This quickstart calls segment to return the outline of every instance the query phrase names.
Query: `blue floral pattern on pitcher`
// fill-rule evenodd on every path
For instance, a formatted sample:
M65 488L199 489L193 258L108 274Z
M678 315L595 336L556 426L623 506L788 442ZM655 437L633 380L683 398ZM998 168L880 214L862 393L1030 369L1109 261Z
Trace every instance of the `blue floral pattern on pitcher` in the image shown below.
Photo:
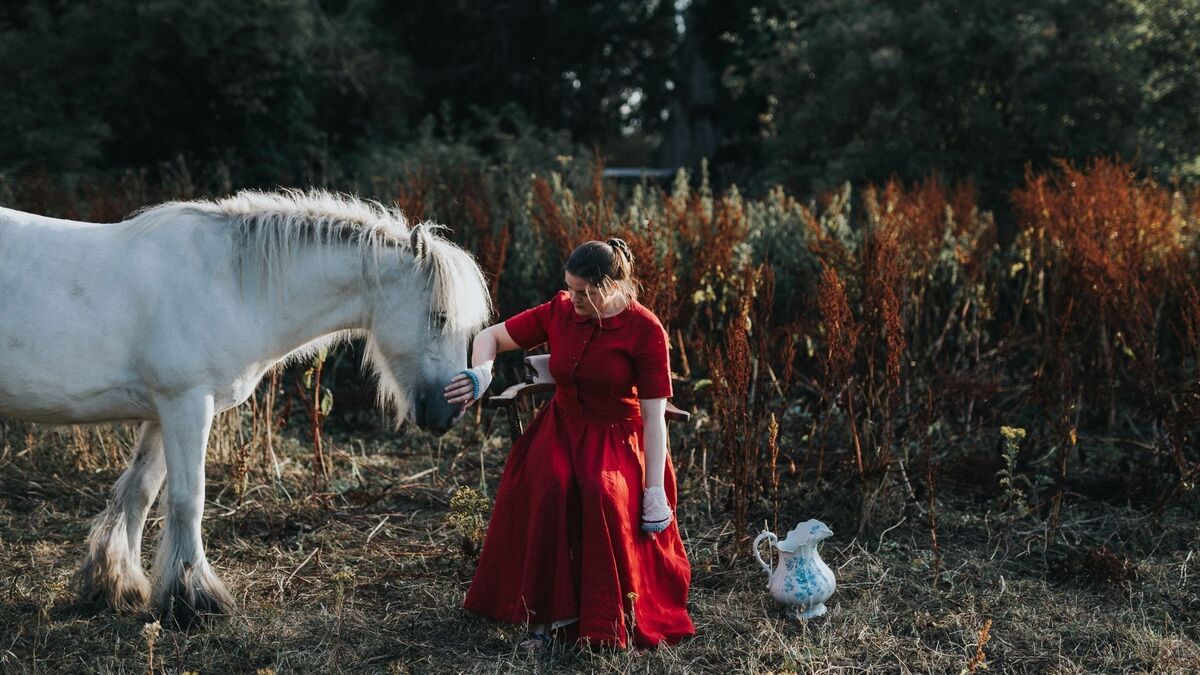
M786 573L784 589L787 594L798 599L810 597L814 587L812 575L803 561L796 558L786 560Z

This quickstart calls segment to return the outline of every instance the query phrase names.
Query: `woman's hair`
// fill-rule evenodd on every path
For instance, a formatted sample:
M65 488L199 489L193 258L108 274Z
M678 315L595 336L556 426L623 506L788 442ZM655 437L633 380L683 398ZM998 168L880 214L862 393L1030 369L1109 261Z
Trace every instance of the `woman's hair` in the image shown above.
M569 273L585 280L603 291L617 290L623 293L631 302L636 299L638 282L633 274L633 257L628 245L623 239L613 238L606 242L596 241L588 241L577 247L568 258L564 269Z

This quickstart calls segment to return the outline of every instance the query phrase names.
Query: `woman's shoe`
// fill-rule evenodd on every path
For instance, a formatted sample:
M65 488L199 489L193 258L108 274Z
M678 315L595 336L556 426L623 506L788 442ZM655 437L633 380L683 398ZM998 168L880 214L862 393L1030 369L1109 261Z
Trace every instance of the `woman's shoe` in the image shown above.
M553 638L551 635L542 633L530 633L528 637L518 644L518 648L523 651L530 653L540 653L548 651L553 642Z

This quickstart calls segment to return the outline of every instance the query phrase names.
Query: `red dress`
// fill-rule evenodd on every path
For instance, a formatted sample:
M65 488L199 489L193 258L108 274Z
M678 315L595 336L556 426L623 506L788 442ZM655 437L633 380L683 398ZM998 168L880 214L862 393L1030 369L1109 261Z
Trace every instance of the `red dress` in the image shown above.
M642 424L638 399L665 398L671 395L666 335L655 315L636 302L616 316L599 320L577 314L565 290L551 301L512 317L504 323L515 343L527 349L549 342L551 373L557 384L555 395L512 447L500 482L480 561L464 605L467 610L507 622L551 625L577 619L567 630L594 644L625 646L630 631L637 646L650 647L665 642L672 644L695 632L686 607L691 570L675 522L652 538L640 530L643 479ZM676 501L675 477L668 457L664 479L665 492L673 508Z

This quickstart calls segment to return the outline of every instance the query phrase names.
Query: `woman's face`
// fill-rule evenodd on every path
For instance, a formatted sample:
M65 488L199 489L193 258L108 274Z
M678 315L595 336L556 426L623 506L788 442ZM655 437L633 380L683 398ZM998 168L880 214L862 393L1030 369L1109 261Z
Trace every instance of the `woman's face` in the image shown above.
M611 292L607 294L603 293L600 289L584 279L565 271L564 280L576 313L589 316L600 316L606 311L615 294Z

